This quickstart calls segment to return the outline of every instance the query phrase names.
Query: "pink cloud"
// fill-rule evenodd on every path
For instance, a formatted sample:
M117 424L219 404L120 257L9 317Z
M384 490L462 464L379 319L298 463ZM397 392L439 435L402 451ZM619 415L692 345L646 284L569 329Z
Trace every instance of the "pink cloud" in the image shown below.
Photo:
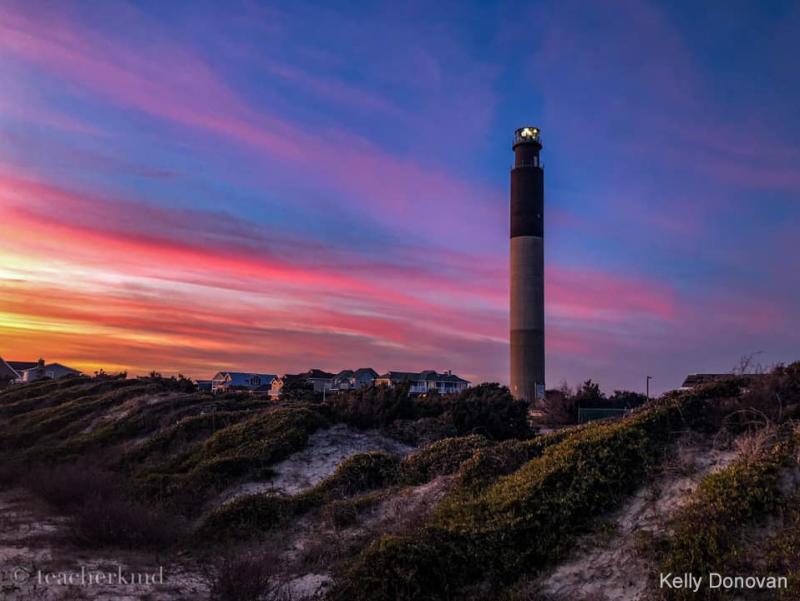
M367 140L340 130L307 131L281 118L254 107L235 93L199 58L167 40L156 39L145 48L130 49L55 12L34 22L28 16L0 8L0 48L103 95L124 107L130 107L179 125L199 130L265 152L272 160L299 168L313 166L319 182L335 186L355 202L358 208L366 208L373 218L417 231L438 228L438 223L449 221L450 225L477 239L501 230L505 223L503 215L491 207L492 191L464 183L444 173L388 154ZM450 220L451 215L468 209L474 220ZM410 220L424 210L428 218L417 223Z

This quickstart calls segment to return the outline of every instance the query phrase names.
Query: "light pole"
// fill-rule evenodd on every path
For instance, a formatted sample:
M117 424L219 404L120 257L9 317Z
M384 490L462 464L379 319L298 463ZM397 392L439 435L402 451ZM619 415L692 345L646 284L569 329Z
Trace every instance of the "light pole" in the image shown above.
M649 374L646 378L646 397L649 402L650 395L649 394L649 388L650 380L653 379L651 375L650 377Z

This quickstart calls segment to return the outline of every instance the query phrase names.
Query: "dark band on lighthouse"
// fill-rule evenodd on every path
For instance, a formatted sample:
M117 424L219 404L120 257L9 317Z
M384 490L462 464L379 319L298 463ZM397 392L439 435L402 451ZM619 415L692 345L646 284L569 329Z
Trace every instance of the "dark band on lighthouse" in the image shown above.
M539 155L542 148L539 129L534 127L523 127L515 131L513 148L515 155L514 165L511 171L510 230L511 243L510 254L510 343L511 391L515 397L531 401L543 396L545 363L544 348L544 313L543 174Z

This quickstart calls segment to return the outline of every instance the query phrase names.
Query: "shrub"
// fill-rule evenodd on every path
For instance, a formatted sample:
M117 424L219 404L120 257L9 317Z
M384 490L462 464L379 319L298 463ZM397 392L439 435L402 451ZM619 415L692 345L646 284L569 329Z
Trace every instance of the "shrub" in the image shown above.
M118 546L136 548L162 549L177 542L183 534L185 527L183 521L158 509L144 505L126 497L122 480L116 475L103 469L92 463L84 462L53 467L37 467L28 472L23 479L24 486L54 508L70 517L72 530L76 542L89 547Z
M327 403L338 421L342 421L361 428L374 428L387 426L396 420L413 419L420 417L415 410L415 400L409 397L409 388L407 384L394 387L374 386L352 391L330 397Z
M526 438L532 435L528 420L529 403L515 399L507 388L496 384L482 384L464 391L448 402L448 411L459 435L480 434L495 440L503 440L511 438Z
M546 448L562 441L570 433L567 429L523 441L515 440L504 441L497 444L480 448L460 466L457 472L455 494L475 493L484 488L502 476L510 474L532 459L539 456Z
M99 387L111 386L111 389L98 395L72 398L55 406L48 406L28 411L9 420L2 429L2 449L18 454L26 454L33 458L39 455L52 457L51 449L59 442L74 434L82 432L89 426L96 416L138 395L155 393L157 389L151 384L143 384L133 380L125 381L102 382L95 385Z
M199 541L220 541L244 538L250 538L279 526L306 507L295 498L272 494L260 494L240 497L212 511L203 521L196 534Z
M742 527L774 511L782 504L781 474L794 448L793 442L785 440L756 456L750 455L720 471L707 476L700 484L689 505L678 512L671 524L673 534L662 545L661 571L665 572L707 574L711 571L721 572L725 566L729 566L741 551L738 547ZM697 593L677 590L663 592L667 599L724 599L725 592L704 587Z
M54 467L40 467L32 469L24 479L24 485L32 492L53 507L62 511L69 511L79 507L91 498L109 498L117 495L122 483L115 475L87 461Z
M162 550L175 544L183 535L183 522L159 510L125 498L121 495L116 495L96 495L86 499L73 514L73 527L76 540L80 543L91 547L116 546Z
M215 540L252 537L284 525L291 518L346 496L373 489L382 487L396 480L399 460L393 456L377 452L355 455L343 461L332 475L311 489L294 496L286 496L275 494L263 494L240 497L212 511L204 520L199 535Z
M140 468L134 474L134 485L145 497L178 500L188 489L195 497L195 501L184 506L184 510L191 511L197 508L197 495L204 495L221 489L243 479L264 480L273 474L268 466L305 447L309 435L319 428L327 425L327 421L318 413L305 408L287 408L259 413L242 422L234 424L216 432L197 448L159 464Z
M127 452L123 459L124 463L134 465L143 461L153 455L162 455L182 449L192 443L209 438L218 431L252 417L252 412L246 411L216 411L212 413L197 414L185 416L176 423L160 431L141 445Z
M266 599L275 599L280 585L276 570L277 559L274 555L257 548L246 548L230 551L223 555L219 565L214 567L210 590L210 600L215 601L262 601Z
M337 498L351 495L356 493L383 487L396 481L397 479L400 460L396 456L380 452L369 452L354 455L340 463L335 472L312 490L316 493L331 498Z
M672 438L674 426L680 423L682 408L676 403L650 409L618 422L592 424L570 434L562 441L549 447L514 473L501 478L487 489L474 497L449 497L441 503L430 523L417 533L401 536L387 536L373 544L353 562L332 593L332 599L443 599L456 597L463 587L481 578L500 583L511 581L522 572L539 569L564 555L576 533L587 526L593 516L617 505L645 476L659 460L666 442Z
M332 397L328 403L336 419L363 428L391 427L403 433L404 440L416 440L420 438L414 426L403 422L425 420L426 428L433 424L435 430L455 435L481 434L493 439L522 438L532 434L527 421L528 404L514 399L508 389L497 384L483 384L468 389L457 395L441 396L433 392L423 397L409 397L409 384L391 387L371 387Z
M488 446L489 442L486 438L480 435L472 435L467 437L450 438L438 441L404 458L400 465L400 477L402 482L408 484L421 484L441 475L448 475L453 473L478 450Z
M336 499L328 503L322 507L321 512L322 519L335 528L342 528L350 526L356 523L359 515L366 510L375 506L386 496L381 490L354 498L344 499Z
M782 528L778 529L776 533L767 540L765 546L766 568L769 573L783 575L787 577L789 584L788 589L778 592L778 598L782 601L791 601L800 598L800 495L796 495L786 502L787 509L783 521Z

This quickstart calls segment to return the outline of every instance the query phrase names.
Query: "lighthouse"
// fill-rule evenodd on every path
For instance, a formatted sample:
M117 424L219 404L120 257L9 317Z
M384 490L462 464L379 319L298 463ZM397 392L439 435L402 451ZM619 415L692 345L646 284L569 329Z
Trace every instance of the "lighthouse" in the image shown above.
M510 380L511 392L515 397L531 402L543 397L545 385L544 305L544 275L543 216L544 188L543 171L540 161L541 141L539 127L522 127L515 131L513 144L514 164L511 170L510 211Z

